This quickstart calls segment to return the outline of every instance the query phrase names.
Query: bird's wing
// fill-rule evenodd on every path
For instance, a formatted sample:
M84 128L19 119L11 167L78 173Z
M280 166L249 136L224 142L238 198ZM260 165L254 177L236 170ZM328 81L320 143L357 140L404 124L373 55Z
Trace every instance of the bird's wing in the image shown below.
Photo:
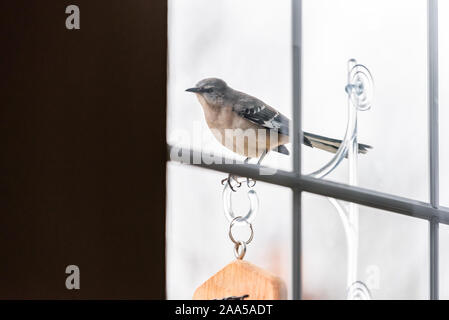
M233 109L238 115L251 122L261 126L267 129L274 130L281 134L289 136L289 124L290 120L275 109L264 103L258 99L248 95L242 94L238 100L234 105Z

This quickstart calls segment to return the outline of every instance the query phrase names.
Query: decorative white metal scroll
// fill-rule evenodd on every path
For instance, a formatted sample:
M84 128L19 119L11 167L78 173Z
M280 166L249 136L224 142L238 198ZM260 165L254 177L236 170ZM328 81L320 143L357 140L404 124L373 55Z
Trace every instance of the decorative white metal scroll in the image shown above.
M365 111L370 109L373 95L373 79L370 72L365 66L358 64L355 59L348 60L348 83L345 89L348 95L348 119L346 131L343 141L334 157L325 166L309 175L316 178L323 178L332 172L340 163L347 156L349 164L349 185L356 186L358 183L358 165L357 114L358 111ZM371 299L371 294L367 286L362 282L357 280L358 245L359 239L359 214L358 205L350 202L348 208L343 207L340 202L333 198L328 198L337 211L341 220L346 235L347 251L347 298L353 300L353 299L364 300Z

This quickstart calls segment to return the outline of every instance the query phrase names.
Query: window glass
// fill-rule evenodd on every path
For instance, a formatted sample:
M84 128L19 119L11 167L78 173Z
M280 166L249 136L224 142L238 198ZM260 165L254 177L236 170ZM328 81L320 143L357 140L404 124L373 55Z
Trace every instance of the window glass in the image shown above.
M167 167L167 230L166 234L167 244L167 298L172 299L191 299L196 288L226 265L235 259L233 251L233 244L228 236L229 224L223 213L222 195L223 187L220 183L223 175L209 170L173 163L169 163ZM291 299L291 245L292 237L291 232L292 194L290 189L258 182L255 189L259 197L259 210L253 224L254 232L254 238L247 248L247 253L244 259L280 277L286 283L288 296ZM238 191L232 198L234 211L238 213L246 213L249 207L245 187ZM243 240L248 234L245 228L235 228L235 236Z
M374 96L371 110L359 113L358 122L359 142L373 146L368 154L359 156L359 185L363 187L425 201L428 197L427 52L427 9L425 0L303 0L303 131L339 139L343 137L347 120L347 95L344 90L347 83L347 60L353 58L368 67L374 79ZM332 157L328 152L303 147L303 174L317 170ZM328 178L339 182L347 182L347 160Z
M427 33L427 0L303 0L303 32L302 123L304 131L337 139L343 138L347 117L347 60L354 58L368 67L374 78L374 96L371 110L358 113L359 142L373 146L367 154L359 156L359 186L428 202ZM169 68L167 126L168 143L233 159L244 160L219 144L207 127L202 108L194 95L185 91L204 77L221 77L232 87L258 97L292 119L291 3L287 1L255 0L214 0L214 6L207 0L169 0ZM229 223L223 216L222 189L221 181L227 174L172 163L167 165L167 295L169 299L190 299L195 289L233 259L233 245L228 237ZM427 299L429 295L429 275L428 222L386 211L360 206L359 279L368 285L374 299ZM304 193L302 202L303 216L303 298L308 299L346 299L347 252L345 234L336 210L325 197ZM256 188L260 201L259 213L254 225L255 235L245 259L278 275L285 281L291 299L292 197L290 189L258 182ZM449 72L443 55L449 48L445 41L441 15L449 12L449 5L440 2L440 151L441 203L449 207L449 145L443 141L447 133L444 89ZM303 175L317 170L331 159L331 153L303 146ZM262 164L291 171L292 157L271 152ZM326 179L347 183L348 164L346 160ZM243 212L248 209L248 200L242 191L234 196L234 206ZM441 255L441 282L448 277L444 271L445 256ZM442 227L440 251L444 248L446 227ZM441 297L449 292L442 282ZM292 151L290 142L286 147Z
M439 141L440 151L440 204L449 207L449 143L446 138L449 136L449 96L447 90L449 83L449 60L447 57L449 53L449 40L447 36L447 31L449 27L449 1L438 1L439 11L439 117L440 125L439 123L440 137ZM441 224L439 234L440 238L439 251L440 255L439 259L440 265L439 272L440 270L440 299L449 299L449 226Z
M445 300L449 299L449 226L440 223L439 233L439 237L440 241L439 246L439 288L440 298Z
M442 205L449 207L449 142L446 137L449 137L449 96L448 92L449 84L449 40L448 36L449 24L449 1L438 1L439 11L439 117L440 125L439 123L440 136L439 140L440 152L440 201Z
M428 299L429 287L428 222L423 220L363 206L359 206L360 213L359 218L358 280L364 282L370 289L373 299ZM303 285L305 299L346 299L347 250L345 234L341 221L335 209L326 197L303 193L302 201L303 217Z
M194 87L202 78L216 77L225 80L230 87L256 97L273 107L291 119L292 90L291 75L291 1L253 0L214 0L212 5L211 0L170 0L168 29L169 39L169 62L167 135L169 144L188 147L233 159L243 160L244 156L238 156L221 145L207 127L202 108L194 94L184 91L188 88ZM263 161L264 165L287 170L291 169L291 157L273 151ZM286 148L292 150L290 142Z

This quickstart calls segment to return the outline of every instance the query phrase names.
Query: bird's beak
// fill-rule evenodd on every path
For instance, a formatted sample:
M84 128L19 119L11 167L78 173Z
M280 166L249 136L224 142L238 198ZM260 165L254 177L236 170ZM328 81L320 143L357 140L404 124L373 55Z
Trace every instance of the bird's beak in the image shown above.
M193 87L195 88L189 88L184 91L196 93L200 93L202 92L201 88Z

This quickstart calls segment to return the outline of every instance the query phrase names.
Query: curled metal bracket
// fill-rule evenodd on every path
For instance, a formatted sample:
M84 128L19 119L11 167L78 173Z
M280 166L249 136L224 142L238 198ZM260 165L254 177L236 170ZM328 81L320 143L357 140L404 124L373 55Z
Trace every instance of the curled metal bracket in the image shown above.
M355 59L348 60L348 83L345 88L348 95L348 118L346 130L344 137L340 146L333 158L325 165L321 168L309 174L309 176L317 178L323 178L335 170L348 153L349 149L354 143L357 137L357 110L362 111L369 110L371 107L371 102L373 94L373 81L370 71L364 66L357 63Z
M353 105L360 111L365 111L370 109L373 97L374 85L372 76L369 70L365 66L358 64L355 59L348 60L348 83L345 89L350 98Z
M349 300L371 300L371 293L367 286L364 283L360 281L356 281L348 287L347 294L348 301Z

